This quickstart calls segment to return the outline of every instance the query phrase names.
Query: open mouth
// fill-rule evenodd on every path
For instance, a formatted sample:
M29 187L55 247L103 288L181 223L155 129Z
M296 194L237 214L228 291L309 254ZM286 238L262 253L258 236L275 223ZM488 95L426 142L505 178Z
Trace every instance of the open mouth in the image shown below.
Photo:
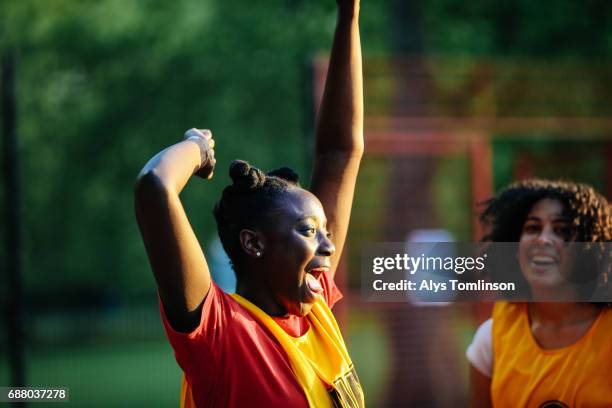
M535 267L544 268L558 265L558 261L556 257L549 255L532 255L529 259L530 261Z
M329 267L323 266L321 267L316 267L311 269L306 272L304 280L305 290L305 294L307 298L312 299L317 298L315 297L323 292L323 288L319 280L320 277L324 272L329 270Z
M315 277L317 279L319 279L322 274L329 271L329 267L327 266L323 266L319 267L315 267L305 272Z

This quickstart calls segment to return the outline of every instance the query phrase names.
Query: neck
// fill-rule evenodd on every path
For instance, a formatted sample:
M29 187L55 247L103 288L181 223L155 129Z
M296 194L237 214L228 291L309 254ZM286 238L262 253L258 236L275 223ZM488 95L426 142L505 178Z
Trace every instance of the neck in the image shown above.
M532 320L537 320L544 323L556 324L575 323L590 319L594 319L599 313L599 309L594 305L590 303L562 302L534 302L528 304L530 316Z
M236 293L249 301L264 311L268 315L277 317L284 316L287 314L286 310L270 295L270 291L257 279L250 280L248 279L238 279L236 289ZM252 275L260 276L262 275L256 273Z
M531 288L533 299L541 301L541 303L563 304L570 304L572 299L576 299L576 290L568 284L564 284L552 286L542 285L536 285L532 284Z

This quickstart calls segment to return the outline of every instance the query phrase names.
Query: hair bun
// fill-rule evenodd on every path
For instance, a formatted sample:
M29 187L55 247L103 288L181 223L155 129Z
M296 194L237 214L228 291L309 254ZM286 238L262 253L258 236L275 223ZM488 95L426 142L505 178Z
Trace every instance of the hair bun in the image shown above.
M266 175L260 170L255 167L252 167L248 162L241 160L234 160L230 165L230 176L233 182L234 187L240 190L252 190L262 186L265 182Z
M289 182L293 184L299 185L299 178L298 174L293 171L293 170L287 167L283 167L278 169L268 172L267 176L274 176L280 178Z

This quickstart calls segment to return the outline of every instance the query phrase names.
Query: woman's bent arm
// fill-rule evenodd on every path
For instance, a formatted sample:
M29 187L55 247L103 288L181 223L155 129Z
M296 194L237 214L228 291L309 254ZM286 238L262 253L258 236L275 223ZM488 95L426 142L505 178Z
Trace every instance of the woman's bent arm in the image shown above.
M336 251L332 258L332 272L335 273L346 237L359 165L363 151L363 97L361 49L358 24L359 0L338 0L338 17L324 94L319 113L316 134L316 147L311 190L322 202L328 221L328 230L336 247Z
M192 129L186 133L186 140L169 147L156 155L145 166L138 177L135 187L135 210L138 223L168 320L177 331L188 332L198 326L201 307L211 285L211 278L203 252L193 231L179 197L180 193L191 176L195 174L210 178L214 164L213 142L209 132L205 133Z

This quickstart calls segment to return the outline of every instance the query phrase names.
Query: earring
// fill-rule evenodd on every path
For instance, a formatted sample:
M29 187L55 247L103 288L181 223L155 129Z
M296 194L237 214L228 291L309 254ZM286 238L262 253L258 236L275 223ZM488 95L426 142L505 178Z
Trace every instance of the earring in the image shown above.
M261 252L259 251L257 251L256 254L257 257L260 257L261 256Z

